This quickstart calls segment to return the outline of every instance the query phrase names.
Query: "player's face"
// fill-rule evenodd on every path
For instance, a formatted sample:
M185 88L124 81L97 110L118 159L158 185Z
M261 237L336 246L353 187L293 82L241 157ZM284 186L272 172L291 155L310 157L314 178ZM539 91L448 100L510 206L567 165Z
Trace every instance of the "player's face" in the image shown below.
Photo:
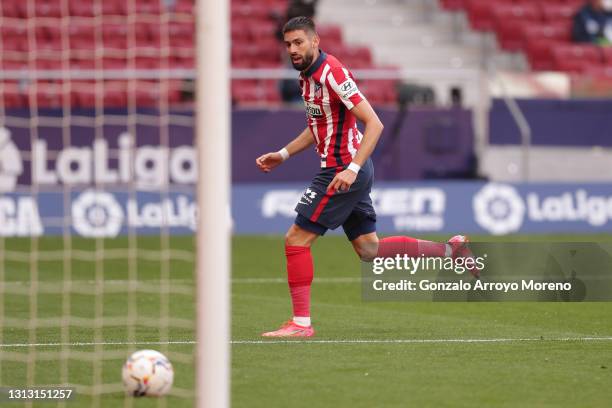
M295 69L301 71L305 70L312 64L319 45L319 40L317 35L313 33L308 33L303 30L296 30L294 31L290 31L284 34L284 40L287 52Z

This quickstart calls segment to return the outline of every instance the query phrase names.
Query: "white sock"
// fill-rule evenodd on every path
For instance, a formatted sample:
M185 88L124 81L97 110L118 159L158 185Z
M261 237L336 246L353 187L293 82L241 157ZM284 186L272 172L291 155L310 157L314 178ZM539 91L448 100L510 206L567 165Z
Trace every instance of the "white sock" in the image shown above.
M310 317L298 317L294 316L293 318L293 322L298 325L301 326L307 327L311 325L311 321Z
M445 256L448 257L452 256L452 247L448 244L446 244Z

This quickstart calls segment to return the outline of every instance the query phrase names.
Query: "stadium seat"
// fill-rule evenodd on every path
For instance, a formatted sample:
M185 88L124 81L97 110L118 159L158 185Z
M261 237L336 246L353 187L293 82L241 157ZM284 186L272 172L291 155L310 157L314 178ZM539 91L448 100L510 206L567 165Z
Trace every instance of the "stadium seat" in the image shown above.
M141 56L137 56L135 59L135 65L136 69L161 69L161 61L159 57Z
M143 48L160 48L160 32L161 28L159 24L155 24L150 22L136 22L134 29L135 43L136 47Z
M231 86L233 98L236 102L241 103L250 103L257 102L262 100L262 94L260 91L257 81L253 80L233 80Z
M69 44L71 49L76 50L93 50L95 47L95 29L93 26L85 24L78 25L74 24L70 24L68 33L69 39Z
M555 23L533 24L528 24L523 27L522 37L525 42L529 41L531 39L545 39L570 42L571 32L571 26L565 22L557 22Z
M120 50L124 50L127 48L128 34L128 29L126 25L120 24L116 24L106 23L102 25L102 36L104 48L107 48Z
M566 20L570 20L573 16L576 11L577 7L573 5L565 3L545 3L547 4L542 6L542 10L544 18L548 21L555 22Z
M523 32L526 27L532 26L533 23L529 21L525 21L521 19L500 19L495 22L496 29L496 33L500 46L504 49L511 51L517 51L523 48L524 42L524 37Z
M7 17L14 18L22 17L24 16L20 16L18 10L14 2L8 1L3 1L1 2L0 3L0 13L1 11L3 17Z
M174 11L174 12L178 13L182 13L190 15L193 13L194 0L177 0L175 4Z
M135 2L135 9L136 13L141 14L147 14L158 15L162 12L159 0L140 0Z
M445 9L454 11L458 10L462 10L465 6L465 1L463 0L441 0L441 4Z
M19 84L12 82L4 82L2 85L2 94L4 106L6 108L19 108L25 106L25 97L19 88Z
M283 64L279 61L275 60L271 60L253 59L255 60L251 60L250 65L253 68L266 68L264 69L280 68Z
M604 62L607 67L612 67L612 48L608 47L602 47L601 50L603 57Z
M258 2L240 3L236 2L232 2L231 7L231 13L232 19L237 18L237 19L244 18L254 19L258 20L265 19L269 13L268 9L265 4Z
M317 28L319 35L325 43L343 43L342 32L340 27L333 25L322 25Z
M542 15L540 7L536 4L529 3L519 4L508 4L500 3L495 6L492 12L495 20L520 19L523 21L536 21L541 19Z
M93 0L69 0L69 8L71 16L93 17L95 15L94 10L94 4Z
M95 106L95 81L74 81L71 83L70 94L71 104L76 107L91 107Z
M26 1L4 0L0 2L0 11L3 17L16 18L24 18L28 16L28 9L27 11L28 4ZM33 8L31 13L33 15Z
M62 35L61 28L56 25L39 25L36 27L35 34L37 43L36 44L37 49L42 50L53 50L58 51L62 49Z
M281 101L278 83L276 80L260 80L260 86L263 90L263 98L266 102L271 103L278 103Z
M34 3L35 5L35 13L36 17L62 17L62 7L61 0L39 0Z
M73 69L77 69L86 70L95 69L96 67L96 62L95 60L90 58L82 59L76 58L72 58L70 61L70 67Z
M494 8L501 4L505 4L506 3L492 0L467 0L467 11L471 25L475 30L485 31L492 30L494 25L493 20L493 12Z
M187 47L191 48L194 43L194 36L195 28L193 23L187 22L179 22L175 21L168 24L169 44L173 47ZM232 32L232 40L233 38L233 30Z
M561 44L552 49L552 54L556 69L563 71L575 73L579 73L584 71L590 67L602 65L602 57L600 49L596 46L590 45L566 44Z
M38 108L60 108L63 104L63 96L62 87L59 83L41 81L36 83L36 88L29 88L29 92L36 92L36 102Z
M564 3L571 6L576 10L585 5L585 0L565 0Z
M610 80L612 80L612 66L598 66L596 67L587 67L583 73L587 75L592 77L603 78Z
M101 2L102 8L102 15L127 15L127 3L123 0L106 0ZM134 4L139 5L139 1Z
M243 26L239 25L234 22L232 22L231 27L231 38L232 42L237 43L248 41L250 38L250 33L246 30L245 30Z
M28 67L28 62L25 58L21 59L12 59L5 56L4 55L4 59L0 59L0 69L5 70L18 70L23 69Z
M125 58L113 57L104 57L102 60L102 68L105 69L123 69L127 67L127 61Z
M276 30L277 29L276 25L271 21L263 20L265 21L257 21L255 24L251 23L248 29L250 34L253 41L268 40L271 38L275 38Z
M109 81L104 83L104 87L103 102L105 107L121 107L126 106L128 102L127 97L127 86L126 82L122 81Z
M136 105L144 107L153 107L158 105L160 93L159 92L159 85L152 81L137 81L136 90Z
M559 41L548 39L535 39L529 38L526 42L526 51L530 65L533 70L552 70L555 66L552 55L552 49L561 44Z
M35 63L36 69L45 70L62 70L63 66L62 60L58 58L48 58L40 57L35 59Z
M4 25L0 27L0 35L2 39L3 49L11 51L21 51L26 49L27 36L27 32L26 28L22 26L12 25Z

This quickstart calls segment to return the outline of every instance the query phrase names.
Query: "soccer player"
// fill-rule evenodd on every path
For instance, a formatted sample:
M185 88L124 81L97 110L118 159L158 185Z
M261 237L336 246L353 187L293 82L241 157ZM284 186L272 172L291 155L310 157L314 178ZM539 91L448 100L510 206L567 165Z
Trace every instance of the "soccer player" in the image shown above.
M299 81L307 113L307 126L301 134L279 151L265 154L256 159L256 165L264 172L269 172L289 158L314 144L321 160L321 168L301 197L296 208L297 215L294 223L287 232L285 241L288 281L293 307L293 317L278 330L264 333L264 337L309 337L314 335L310 314L310 290L313 277L313 263L310 248L314 241L328 230L342 226L355 251L360 258L367 261L379 256L394 256L399 253L414 256L471 256L464 236L455 236L447 243L436 243L403 236L386 238L379 241L376 232L376 216L370 195L373 178L373 166L370 158L383 129L383 125L367 100L359 90L351 73L339 60L319 49L319 39L313 21L307 17L295 17L287 22L283 29L284 42L293 67L300 72ZM356 127L357 119L365 125L363 135Z

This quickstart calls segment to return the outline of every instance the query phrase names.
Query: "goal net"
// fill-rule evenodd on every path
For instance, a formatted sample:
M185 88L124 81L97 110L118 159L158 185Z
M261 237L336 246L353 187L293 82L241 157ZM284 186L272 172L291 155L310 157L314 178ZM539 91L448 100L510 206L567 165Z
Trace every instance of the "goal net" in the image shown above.
M174 365L175 381L169 399L159 399L159 405L172 404L172 399L192 399L194 395L195 302L194 249L196 222L195 186L197 173L194 139L194 0L2 0L0 7L0 388L73 387L79 406L130 406L134 399L124 397L121 376L122 364L133 351L152 348L166 355Z

